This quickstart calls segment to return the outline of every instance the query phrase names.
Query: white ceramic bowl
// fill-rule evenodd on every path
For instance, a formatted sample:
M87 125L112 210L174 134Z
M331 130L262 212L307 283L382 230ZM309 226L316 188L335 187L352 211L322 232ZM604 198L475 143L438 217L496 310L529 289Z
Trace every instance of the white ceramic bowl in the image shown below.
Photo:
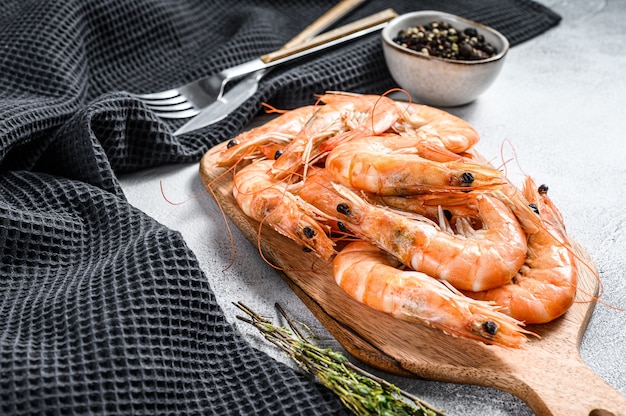
M449 107L471 103L493 83L500 71L509 48L509 43L505 36L491 28L461 17L438 11L419 11L401 15L392 20L382 31L382 44L387 65L391 75L397 84L411 94L413 99L426 105ZM498 52L495 56L486 59L469 61L440 58L426 55L402 46L393 41L400 31L420 24L424 25L435 21L448 23L459 31L469 27L475 28Z

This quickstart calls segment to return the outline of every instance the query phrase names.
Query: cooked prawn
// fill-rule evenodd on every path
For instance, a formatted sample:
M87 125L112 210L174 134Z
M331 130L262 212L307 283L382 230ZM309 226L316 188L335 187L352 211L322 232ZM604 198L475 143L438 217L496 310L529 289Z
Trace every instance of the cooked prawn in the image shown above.
M419 136L449 151L459 154L468 150L479 141L479 136L476 130L466 121L445 111L430 106L413 103L408 103L397 102L397 105L403 110L402 115L392 127L395 132L408 135Z
M220 153L217 159L217 165L221 167L229 167L247 157L252 158L262 155L259 152L260 146L270 143L280 143L285 144L293 140L312 116L316 110L316 106L304 106L286 112L262 125L249 130L242 133L230 140L224 148L219 148Z
M329 230L322 226L317 220L316 209L295 196L289 191L286 183L272 179L268 173L273 161L265 159L257 161L246 166L237 172L234 177L233 193L238 204L244 213L260 222L267 224L280 233L318 254L321 258L328 259L335 254L334 243L326 234Z
M549 197L545 186L537 187L531 178L527 177L523 190L524 195L537 210L542 225L538 232L528 235L528 250L525 263L509 284L479 293L467 293L473 298L493 301L504 307L504 312L519 320L529 323L545 323L553 320L565 313L573 303L576 292L578 275L575 255L572 252L561 214Z
M316 106L314 113L294 138L289 143L283 151L281 155L276 160L271 169L272 176L276 179L283 179L296 173L304 168L303 176L306 176L306 171L308 164L314 160L316 156L320 154L319 146L324 141L346 130L346 125L344 121L344 112L353 112L355 104L349 101Z
M328 170L339 183L352 188L382 195L408 195L437 190L491 190L499 188L504 181L503 174L498 170L478 164L460 161L438 162L419 156L419 139L416 143L413 137L393 135L383 135L356 139L339 145L328 154L325 165Z
M496 198L483 194L468 195L483 225L483 229L475 230L461 220L455 227L462 235L448 233L423 216L414 215L409 216L369 203L347 187L332 183L332 176L323 168L316 175L311 175L297 192L300 197L318 208L328 216L342 223L359 238L373 243L413 269L449 282L458 289L477 291L489 289L509 282L524 263L527 249L526 236L511 210Z
M345 114L345 122L348 128L346 132L334 136L323 142L320 146L320 152L328 152L341 143L349 141L356 138L382 134L389 130L402 114L402 108L393 100L383 95L336 93L328 93L320 97L320 101L334 105L349 102L354 104L354 111Z
M520 347L527 339L525 335L530 333L520 327L521 323L502 313L493 304L474 300L465 296L453 288L423 273L397 268L398 263L388 255L370 243L361 241L351 243L338 253L333 262L334 277L339 286L352 297L368 306L402 320L420 323L435 328L453 336L481 341L487 343L510 347Z

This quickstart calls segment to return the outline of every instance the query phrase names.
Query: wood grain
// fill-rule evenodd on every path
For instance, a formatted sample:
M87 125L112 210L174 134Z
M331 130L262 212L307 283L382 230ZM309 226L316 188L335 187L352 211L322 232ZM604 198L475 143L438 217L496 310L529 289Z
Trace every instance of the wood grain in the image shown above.
M284 45L281 49L287 49L297 45L311 38L329 27L358 6L363 3L364 0L342 0L311 24L305 28L302 32L297 35Z
M585 365L579 354L580 341L592 313L594 303L587 301L598 292L598 282L592 260L583 248L576 244L575 249L585 264L579 267L579 290L576 302L564 316L548 324L528 326L530 330L540 335L542 339L531 339L523 349L507 349L445 335L433 329L399 320L365 306L351 298L338 288L333 278L331 264L320 259L269 228L264 226L261 233L260 249L266 258L283 270L279 274L312 312L345 349L355 357L373 367L403 376L415 376L438 381L478 385L500 389L519 397L539 416L595 416L626 415L626 399ZM232 195L232 174L216 166L210 151L201 159L200 176L205 186L210 188L220 206L253 245L258 246L259 223L242 214Z

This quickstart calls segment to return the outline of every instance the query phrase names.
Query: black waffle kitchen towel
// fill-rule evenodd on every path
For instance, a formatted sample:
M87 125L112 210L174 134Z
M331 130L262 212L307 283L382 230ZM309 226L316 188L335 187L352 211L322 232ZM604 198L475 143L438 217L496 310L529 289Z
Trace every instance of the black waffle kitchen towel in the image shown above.
M284 109L314 102L314 95L329 90L380 93L394 85L385 67L377 34L325 54L271 71L253 98L221 123L177 138L171 134L182 122L161 120L132 95L176 86L276 49L334 5L334 1L254 0L3 0L0 15L0 414L160 414L315 415L346 414L337 398L299 372L268 358L248 345L225 318L210 288L211 276L204 275L182 237L127 204L116 175L162 164L197 161L211 145L237 134L260 110L262 101ZM346 23L390 7L400 13L423 9L440 9L494 26L506 35L513 46L540 34L559 23L560 16L530 0L368 0L341 23Z

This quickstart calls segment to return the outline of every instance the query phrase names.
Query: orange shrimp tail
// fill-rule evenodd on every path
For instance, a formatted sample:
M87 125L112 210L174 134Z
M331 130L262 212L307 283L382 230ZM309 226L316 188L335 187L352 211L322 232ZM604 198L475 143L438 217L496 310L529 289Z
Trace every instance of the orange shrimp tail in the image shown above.
M357 96L356 100L359 104L358 109L369 114L366 120L356 127L344 133L336 135L324 141L320 146L320 151L323 153L331 151L340 144L362 137L382 134L389 130L402 114L402 109L392 100L383 94L379 96L373 95L365 95Z
M350 141L363 135L363 129L357 128L337 135L324 141L324 142L320 144L319 149L321 153L329 152L340 144Z

